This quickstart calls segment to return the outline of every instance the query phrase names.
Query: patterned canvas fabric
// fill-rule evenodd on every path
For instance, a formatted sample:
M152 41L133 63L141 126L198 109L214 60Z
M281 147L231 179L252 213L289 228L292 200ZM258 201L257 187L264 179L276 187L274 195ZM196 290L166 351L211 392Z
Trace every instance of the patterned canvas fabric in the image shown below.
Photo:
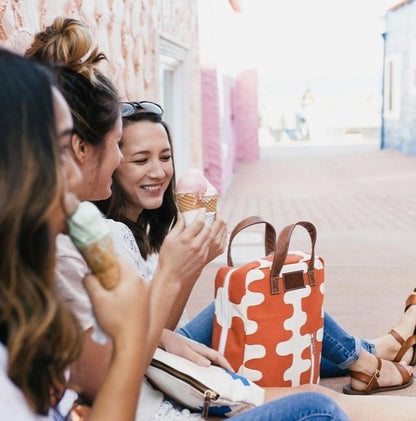
M218 350L225 356L236 371L261 386L296 386L301 384L318 382L323 332L324 262L322 258L315 256L313 274L310 273L311 254L298 251L290 251L287 255L279 275L278 284L279 293L271 294L270 275L274 255L252 261L241 267L222 267L217 274L215 284L215 313L213 333L213 348Z

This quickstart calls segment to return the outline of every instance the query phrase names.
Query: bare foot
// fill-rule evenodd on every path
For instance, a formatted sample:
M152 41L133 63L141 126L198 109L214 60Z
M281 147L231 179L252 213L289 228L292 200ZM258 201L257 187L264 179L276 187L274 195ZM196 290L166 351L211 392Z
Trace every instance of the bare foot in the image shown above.
M403 379L397 367L391 361L382 360L381 368L376 375L376 379L379 387L397 386L403 383ZM377 357L362 349L359 359L349 367L349 370L365 374L371 377L376 373L378 362ZM360 380L351 377L350 386L356 390L364 390L367 384ZM412 368L403 363L404 366L410 375L412 374Z
M387 334L379 338L372 340L376 349L376 355L383 359L391 361L394 359L401 347L400 343L390 334ZM394 329L404 340L413 335L416 328L416 305L411 305L401 317ZM413 355L413 346L405 354L403 360L407 365L411 362ZM416 296L414 292L410 295Z

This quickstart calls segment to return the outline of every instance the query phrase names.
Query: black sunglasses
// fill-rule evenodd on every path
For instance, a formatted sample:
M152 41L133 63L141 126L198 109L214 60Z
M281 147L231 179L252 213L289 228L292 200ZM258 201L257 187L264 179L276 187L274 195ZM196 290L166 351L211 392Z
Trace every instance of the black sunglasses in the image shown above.
M131 102L121 102L121 113L122 117L128 117L136 114L143 113L152 113L160 116L163 115L163 108L159 104L149 101L135 101Z

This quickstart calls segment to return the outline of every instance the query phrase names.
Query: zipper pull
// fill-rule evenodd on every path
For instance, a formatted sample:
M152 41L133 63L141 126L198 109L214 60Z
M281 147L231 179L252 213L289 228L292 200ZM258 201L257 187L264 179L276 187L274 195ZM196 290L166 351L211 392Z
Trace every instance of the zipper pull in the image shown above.
M211 400L213 396L214 395L212 391L208 389L208 390L205 391L204 396L203 408L202 411L201 418L206 420L209 414L210 404Z
M315 354L316 353L315 342L315 334L313 333L310 334L311 342L311 346L312 354Z

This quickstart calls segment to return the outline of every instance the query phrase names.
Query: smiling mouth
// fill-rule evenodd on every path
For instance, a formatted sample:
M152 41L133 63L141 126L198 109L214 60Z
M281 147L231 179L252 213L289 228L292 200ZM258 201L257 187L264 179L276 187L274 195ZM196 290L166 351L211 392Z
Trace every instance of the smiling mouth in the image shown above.
M142 187L145 191L152 192L156 192L161 190L162 185L155 185L151 186L142 186Z

